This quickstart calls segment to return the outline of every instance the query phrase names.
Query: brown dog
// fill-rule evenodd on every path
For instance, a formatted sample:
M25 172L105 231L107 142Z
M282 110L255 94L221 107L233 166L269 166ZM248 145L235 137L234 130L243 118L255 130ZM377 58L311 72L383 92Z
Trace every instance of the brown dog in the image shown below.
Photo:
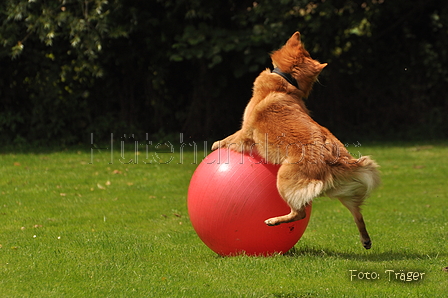
M303 100L308 96L319 74L326 65L312 59L300 42L300 33L296 31L282 48L272 53L271 57L275 71L265 70L254 81L253 95L244 112L242 128L232 135L213 144L212 150L224 147L241 152L251 152L254 148L268 163L281 164L277 176L277 187L280 194L292 209L289 214L268 219L264 222L271 226L303 219L306 215L305 208L314 198L324 194L332 198L338 198L351 212L359 230L361 242L366 249L371 248L371 242L360 210L360 206L372 190L379 185L380 181L377 164L367 156L357 159L353 158L340 141L325 128L321 126L311 118Z

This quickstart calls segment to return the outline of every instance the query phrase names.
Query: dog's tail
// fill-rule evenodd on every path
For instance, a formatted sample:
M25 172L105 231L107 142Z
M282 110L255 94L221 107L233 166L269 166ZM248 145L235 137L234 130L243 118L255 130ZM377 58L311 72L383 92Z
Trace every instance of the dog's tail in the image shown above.
M354 170L354 174L355 174L353 178L362 184L365 188L365 193L367 197L375 188L377 188L381 183L380 175L378 169L379 165L373 160L368 156L364 156L359 159L357 163L358 167Z
M357 201L360 206L366 197L367 198L374 189L380 185L381 181L378 168L379 168L378 164L368 156L364 156L349 163L349 171L338 172L338 174L334 178L332 187L325 193L330 197L340 199L345 198L351 201Z

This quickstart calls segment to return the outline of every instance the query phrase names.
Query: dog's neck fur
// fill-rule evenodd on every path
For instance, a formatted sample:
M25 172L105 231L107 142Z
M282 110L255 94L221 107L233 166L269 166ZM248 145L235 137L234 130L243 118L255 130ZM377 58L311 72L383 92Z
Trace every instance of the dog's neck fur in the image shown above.
M282 77L289 83L295 87L300 90L299 85L296 79L295 80L291 74L282 72L279 68L278 69L277 67L273 69L272 73L275 73L281 76Z
M285 93L289 95L291 99L301 107L303 112L309 115L309 110L307 109L305 104L303 100L305 94L302 90L292 87L288 85L286 86L278 83L279 78L275 75L272 75L271 69L265 69L256 79L254 85L253 94L249 104L246 108L244 119L246 118L246 114L252 113L252 109L260 102L266 98L270 93L275 92Z

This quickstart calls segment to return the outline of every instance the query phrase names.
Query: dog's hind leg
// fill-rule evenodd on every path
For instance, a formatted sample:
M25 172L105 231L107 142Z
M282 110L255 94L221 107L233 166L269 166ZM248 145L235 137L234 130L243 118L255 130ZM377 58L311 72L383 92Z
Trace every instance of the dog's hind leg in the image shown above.
M349 210L352 214L354 218L354 220L358 228L360 235L360 240L365 249L370 249L372 244L370 237L366 229L365 223L362 215L360 206L363 201L363 197L362 199L344 198L338 198L343 205L349 209Z
M286 215L270 218L264 221L268 226L273 226L294 221L300 220L306 217L305 208L310 202L322 192L323 186L323 181L305 178L302 178L300 173L297 169L297 165L291 164L285 164L280 167L277 176L277 187L280 195L284 199L291 209L290 213Z
M292 208L289 214L272 218L265 220L265 223L269 226L275 226L284 223L292 222L295 221L300 220L306 217L305 207L303 207L299 210L296 210Z

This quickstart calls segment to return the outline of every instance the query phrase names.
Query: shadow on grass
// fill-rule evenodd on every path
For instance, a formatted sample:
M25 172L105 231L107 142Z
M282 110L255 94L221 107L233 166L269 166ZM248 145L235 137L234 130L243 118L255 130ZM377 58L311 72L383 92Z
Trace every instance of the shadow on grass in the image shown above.
M361 261L385 261L408 260L420 260L436 258L446 258L447 255L438 253L430 252L427 254L421 254L405 252L400 252L392 251L382 252L378 253L373 250L350 253L326 249L321 249L310 247L306 247L298 248L294 247L283 256L288 257L301 257L306 256L326 258L330 257L348 260Z

